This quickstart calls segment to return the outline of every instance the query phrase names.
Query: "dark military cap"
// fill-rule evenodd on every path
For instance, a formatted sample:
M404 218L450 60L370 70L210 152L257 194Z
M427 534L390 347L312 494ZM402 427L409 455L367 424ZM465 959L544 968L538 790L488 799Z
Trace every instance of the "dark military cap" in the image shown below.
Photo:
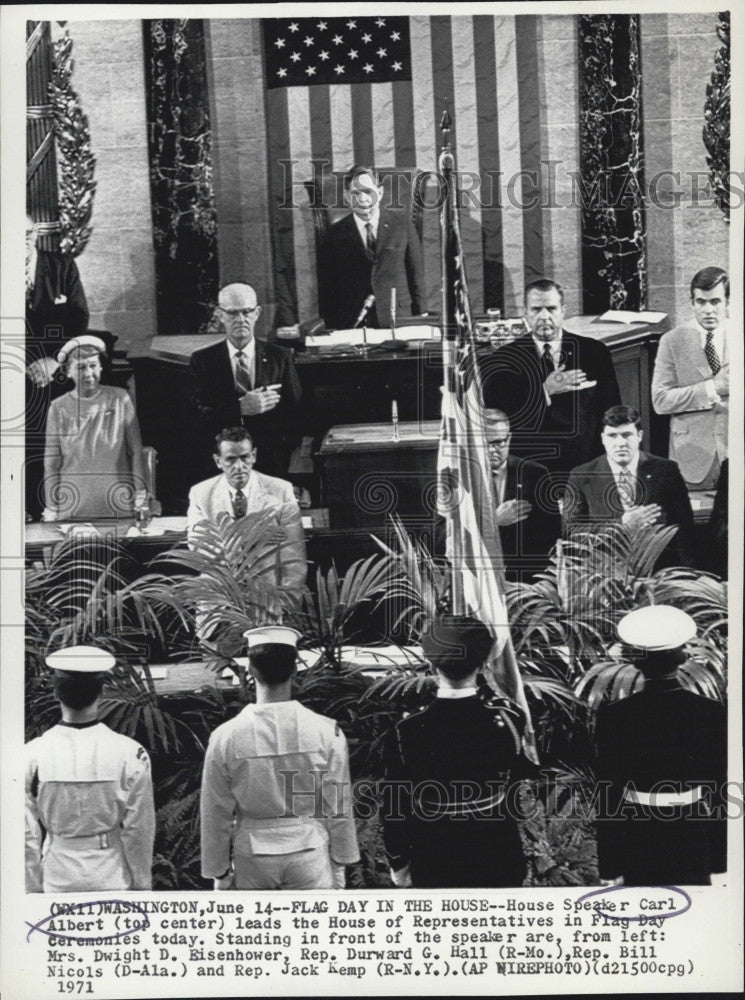
M487 658L494 643L494 638L484 624L477 618L466 615L440 614L432 621L429 628L420 638L424 657L435 667L454 661L467 661L474 670L479 668Z

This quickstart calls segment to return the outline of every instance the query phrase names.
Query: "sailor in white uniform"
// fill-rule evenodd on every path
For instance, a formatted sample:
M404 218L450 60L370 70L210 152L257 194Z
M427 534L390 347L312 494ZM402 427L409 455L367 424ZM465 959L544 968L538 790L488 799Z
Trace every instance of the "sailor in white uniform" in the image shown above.
M62 721L25 746L26 764L25 787L26 809L25 858L27 892L72 892L92 890L150 890L155 820L150 763L146 751L132 739L112 731L97 719L99 700L105 674L116 663L112 655L95 647L75 646L52 653L45 662L54 670L54 692L61 705Z
M296 668L298 631L282 626L266 626L246 632L251 671L256 681L256 701L212 733L207 750L201 788L201 852L203 877L214 879L217 889L328 889L345 887L345 865L360 860L353 811L346 739L336 723L291 700L291 680Z

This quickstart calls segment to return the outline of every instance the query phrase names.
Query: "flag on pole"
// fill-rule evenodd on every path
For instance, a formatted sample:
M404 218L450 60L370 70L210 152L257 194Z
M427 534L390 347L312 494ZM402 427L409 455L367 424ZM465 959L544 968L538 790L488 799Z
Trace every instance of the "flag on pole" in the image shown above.
M523 711L527 723L523 736L525 752L534 762L538 762L530 714L512 642L504 594L504 568L483 416L482 386L475 358L475 343L459 224L452 155L447 140L440 161L440 171L448 188L441 218L442 249L443 342L444 376L441 431L438 458L438 510L447 523L447 555L453 571L453 613L472 613L489 628L495 639L492 667L496 681ZM443 119L443 132L449 133L449 118Z

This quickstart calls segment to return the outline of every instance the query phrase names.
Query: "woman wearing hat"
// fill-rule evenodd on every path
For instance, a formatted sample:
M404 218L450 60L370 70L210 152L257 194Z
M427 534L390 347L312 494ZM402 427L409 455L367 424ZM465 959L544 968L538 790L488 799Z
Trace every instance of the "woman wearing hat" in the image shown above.
M131 738L114 732L98 720L98 705L105 675L114 665L114 657L95 647L80 646L59 650L45 660L54 673L54 690L61 707L62 718L59 723L26 745L26 809L25 862L27 892L63 892L109 890L150 890L155 821L150 761L145 750Z
M74 388L51 404L47 420L45 452L45 508L42 520L65 520L131 516L135 508L146 505L147 497L140 432L133 404L125 389L100 384L106 347L100 338L87 335L70 340L58 353L57 360L74 384Z

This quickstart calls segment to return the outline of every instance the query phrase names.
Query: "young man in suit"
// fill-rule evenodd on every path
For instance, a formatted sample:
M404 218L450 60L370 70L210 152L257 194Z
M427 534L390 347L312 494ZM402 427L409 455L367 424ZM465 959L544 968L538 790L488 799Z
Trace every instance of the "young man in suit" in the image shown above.
M517 458L510 454L511 431L508 417L501 410L486 410L484 421L497 509L497 519L507 579L527 579L536 571L545 568L549 551L562 532L558 509L552 495L550 475L546 467L536 462Z
M353 327L368 297L374 294L375 300L367 313L366 324L371 327L391 326L391 290L396 289L396 313L403 316L419 315L427 306L421 245L409 212L383 204L384 190L373 167L353 166L344 178L345 202L352 213L332 225L326 238L320 263L319 310L330 329L347 329Z
M283 537L279 560L281 571L277 583L287 588L297 589L304 585L307 572L306 548L300 512L291 484L283 480L257 472L254 468L257 456L257 450L249 434L241 426L223 429L216 437L213 459L221 474L197 484L190 491L187 519L189 536L193 536L200 522L207 521L216 522L222 514L238 519L250 512L275 509L278 517L278 527Z
M255 338L254 331L261 311L254 288L245 284L236 283L225 286L219 293L216 320L225 337L223 341L195 352L191 357L192 401L205 437L212 437L223 428L241 425L250 433L260 450L262 471L275 475L286 474L292 450L299 438L298 425L301 390L291 351Z
M727 456L729 388L729 368L726 324L729 300L729 280L726 272L719 267L708 267L697 272L691 283L691 300L695 322L678 327L661 337L656 358L652 386L652 401L656 413L671 416L669 457L678 463L686 483L695 489L711 489L716 485L721 464Z
M525 289L525 315L530 331L502 347L479 358L485 407L502 409L510 421L517 452L541 461L548 469L557 485L564 486L573 467L588 461L598 453L602 414L607 407L620 403L620 392L610 352L601 342L567 333L562 326L565 313L563 289L555 281L543 278L531 283Z
M656 524L677 525L679 529L657 566L691 562L691 537L693 529L693 515L687 490L676 462L648 454L640 450L643 433L639 413L633 407L617 406L606 411L603 417L602 443L606 454L572 470L564 499L563 515L568 529L597 530L611 523L623 524L631 528L643 528Z
M686 644L696 637L696 623L688 614L674 607L655 605L633 610L620 621L617 634L644 675L644 689L600 708L595 731L596 755L596 777L599 784L597 829L598 869L603 882L633 886L710 885L712 873L726 872L726 801L724 793L727 770L726 712L721 702L696 694L681 684L677 669L688 660Z

